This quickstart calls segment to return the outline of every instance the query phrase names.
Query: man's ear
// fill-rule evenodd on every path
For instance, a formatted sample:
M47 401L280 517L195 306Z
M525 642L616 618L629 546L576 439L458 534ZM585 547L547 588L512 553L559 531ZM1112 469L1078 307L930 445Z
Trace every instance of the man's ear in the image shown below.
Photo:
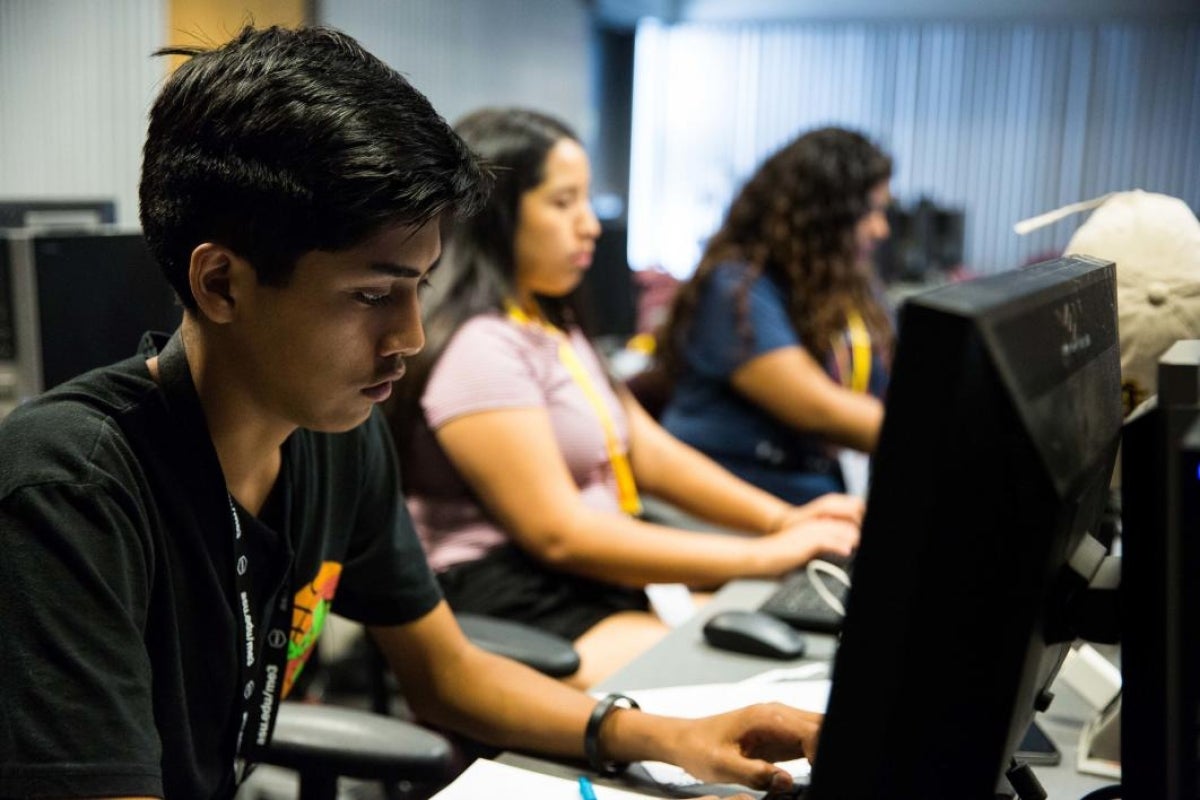
M253 269L247 261L226 247L215 243L202 243L192 251L189 267L189 285L199 311L214 323L226 323L232 321L237 312L237 302L247 282L255 280Z

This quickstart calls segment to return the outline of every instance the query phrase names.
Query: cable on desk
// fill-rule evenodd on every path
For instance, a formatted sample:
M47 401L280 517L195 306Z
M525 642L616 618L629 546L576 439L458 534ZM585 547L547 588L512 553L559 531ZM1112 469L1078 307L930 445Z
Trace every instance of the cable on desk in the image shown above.
M807 563L806 570L810 583L824 602L840 616L845 616L845 609L841 601L825 584L825 579L821 573L834 577L848 588L852 584L847 572L839 566L830 562L820 559L812 559Z

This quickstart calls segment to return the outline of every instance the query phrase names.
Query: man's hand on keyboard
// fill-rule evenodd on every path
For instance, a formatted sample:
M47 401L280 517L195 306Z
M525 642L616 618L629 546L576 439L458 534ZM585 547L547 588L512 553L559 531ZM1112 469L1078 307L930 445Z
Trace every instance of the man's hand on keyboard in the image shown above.
M814 756L822 715L768 702L689 722L678 744L678 765L694 776L706 782L741 784L759 790L784 791L794 784L791 775L773 762ZM719 744L714 748L710 746L714 740Z

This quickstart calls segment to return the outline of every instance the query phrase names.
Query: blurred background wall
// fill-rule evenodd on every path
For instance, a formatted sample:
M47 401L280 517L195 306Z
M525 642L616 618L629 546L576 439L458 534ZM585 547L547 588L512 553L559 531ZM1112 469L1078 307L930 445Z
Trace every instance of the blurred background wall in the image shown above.
M597 205L618 260L686 273L737 185L767 153L806 127L834 123L860 128L894 154L897 168L893 194L910 205L923 198L963 214L962 260L975 271L996 271L1064 245L1077 221L1068 220L1024 239L1011 232L1014 221L1066 203L1114 190L1140 188L1171 193L1200 208L1200 4L1190 0L840 0L836 4L811 0L90 0L0 0L0 198L115 197L119 224L137 226L136 188L146 111L170 64L149 54L162 45L221 42L251 18L259 24L321 23L343 28L412 80L450 121L479 105L531 105L561 116L577 128L593 154Z
M1200 202L1200 25L1138 20L1064 21L871 21L643 22L637 30L629 223L630 259L638 266L660 265L677 275L688 274L739 185L765 157L802 130L831 124L860 129L894 156L893 196L911 205L922 199L963 213L961 260L976 272L995 272L1064 246L1081 216L1021 237L1012 232L1013 222L1114 190L1141 188L1181 197L1196 210Z
M137 182L148 108L171 63L150 53L166 45L212 45L226 40L251 19L258 25L316 23L342 28L411 80L448 120L484 104L521 104L537 106L561 116L590 138L595 121L590 111L590 11L578 0L289 0L0 0L0 198L54 198L79 195L116 197L118 224L137 226Z

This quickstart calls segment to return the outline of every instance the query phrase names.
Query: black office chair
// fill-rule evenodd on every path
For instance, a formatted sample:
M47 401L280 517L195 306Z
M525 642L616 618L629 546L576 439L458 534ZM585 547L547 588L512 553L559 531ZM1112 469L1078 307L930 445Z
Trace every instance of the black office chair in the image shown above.
M481 648L520 662L552 677L561 678L573 675L580 668L580 659L571 642L565 638L533 628L524 624L482 615L467 613L457 613L456 618L460 626L469 639Z
M258 761L296 771L300 779L299 800L336 800L339 776L382 782L386 796L397 797L395 786L401 782L437 786L449 780L463 762L457 746L439 734L391 715L392 699L398 693L382 655L372 644L370 648L369 691L372 712L316 703L289 701L281 704L272 740ZM458 622L470 640L484 649L511 658L551 676L566 677L577 671L581 662L570 641L515 622L473 614L457 614Z
M464 612L455 614L456 619L468 639L484 650L515 660L549 676L559 678L567 677L577 672L580 666L580 659L571 642L563 637L536 629L526 624L489 616ZM380 714L391 714L392 700L398 694L390 669L381 652L371 644L370 648L369 691L372 710Z
M444 737L405 720L352 709L291 701L280 704L273 737L259 758L259 762L295 770L301 779L298 800L336 800L339 777L367 779L393 785L401 781L438 785L451 779L455 763L454 748Z

